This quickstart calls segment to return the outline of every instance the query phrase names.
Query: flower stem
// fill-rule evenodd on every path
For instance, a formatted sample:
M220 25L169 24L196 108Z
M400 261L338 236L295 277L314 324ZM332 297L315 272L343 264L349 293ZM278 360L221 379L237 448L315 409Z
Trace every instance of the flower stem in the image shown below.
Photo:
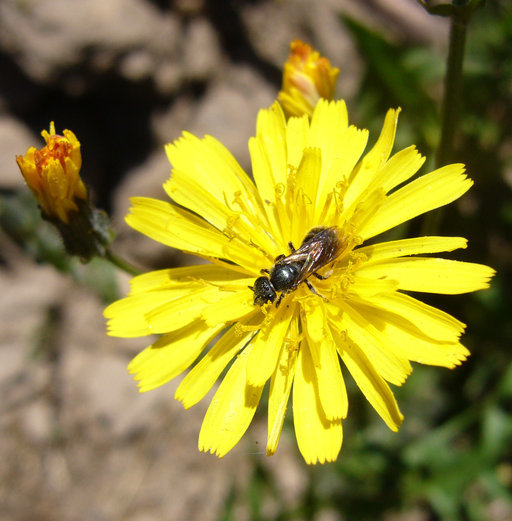
M143 272L112 252L109 248L105 252L104 258L109 261L118 268L122 270L131 275L135 276L139 275Z
M436 167L438 168L452 161L455 133L459 112L459 106L462 77L462 69L469 18L466 13L462 13L455 11L451 17L449 44L449 50L447 60L447 67L444 85L444 95L442 105L442 121L440 141L436 156ZM442 216L442 210L432 211L426 216L423 226L424 235L436 235Z
M445 79L444 97L442 108L442 122L441 137L436 160L436 166L439 167L445 165L452 159L454 138L458 117L459 110L460 91L462 76L462 66L464 54L467 31L467 20L454 15L451 19L449 51L447 62L447 71Z

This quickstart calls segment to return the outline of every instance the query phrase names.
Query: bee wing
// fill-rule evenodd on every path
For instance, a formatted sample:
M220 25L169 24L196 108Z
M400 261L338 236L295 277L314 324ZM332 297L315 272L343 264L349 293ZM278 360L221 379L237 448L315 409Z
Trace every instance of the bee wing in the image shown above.
M324 257L324 245L320 242L311 242L304 247L304 251L300 251L303 249L302 247L289 257L295 256L299 257L303 262L300 272L300 282L302 282L314 272L329 262ZM298 258L294 260L299 260Z
M313 273L335 260L343 250L345 246L345 241L341 238L339 229L335 227L326 228L318 227L311 230L306 236L300 247L294 252L280 260L279 262L285 264L291 262L297 262L300 266L300 273L297 285L302 282Z

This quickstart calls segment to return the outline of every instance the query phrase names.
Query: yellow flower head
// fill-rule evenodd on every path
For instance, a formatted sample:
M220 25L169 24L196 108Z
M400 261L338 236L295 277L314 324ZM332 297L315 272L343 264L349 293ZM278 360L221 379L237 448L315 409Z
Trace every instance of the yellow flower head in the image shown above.
M288 403L292 399L295 431L299 449L308 464L336 460L342 443L342 420L347 416L348 402L340 359L372 406L392 430L397 431L403 419L388 383L401 386L411 371L410 361L453 368L470 354L458 340L465 326L453 317L403 292L455 294L486 288L494 272L487 266L424 256L466 247L466 240L458 237L423 237L366 245L367 240L408 220L457 199L472 186L461 164L448 165L407 183L425 161L413 146L391 155L399 110L389 110L376 145L363 156L369 132L350 126L344 102L319 101L312 116L286 119L279 103L259 113L256 136L249 141L254 183L224 146L209 135L201 139L187 133L166 148L173 170L164 187L172 202L136 197L127 224L156 240L208 260L204 265L154 271L132 279L130 295L106 308L110 335L126 337L161 334L160 338L134 358L129 366L143 392L158 387L184 372L201 357L180 383L175 396L187 409L202 400L229 365L206 414L199 437L199 448L222 457L238 442L250 424L265 385L269 383L267 455L272 455L277 448ZM276 283L272 267L293 262L303 277L295 287L275 288L277 299L259 299L255 281L262 276Z
M16 160L27 184L34 194L45 216L50 217L55 217L67 224L69 220L69 211L79 211L75 199L87 200L87 190L80 177L81 159L80 144L73 132L69 130L63 130L64 136L56 135L54 123L50 123L50 134L44 129L41 134L46 142L46 146L39 150L34 147L30 147L24 156L17 156Z
M304 114L312 115L314 109L319 99L332 100L334 96L335 86L339 72L338 68L332 67L328 59L322 56L309 45L299 40L294 40L290 45L290 54L288 60L284 65L282 89L279 94L278 98L288 116L300 116Z

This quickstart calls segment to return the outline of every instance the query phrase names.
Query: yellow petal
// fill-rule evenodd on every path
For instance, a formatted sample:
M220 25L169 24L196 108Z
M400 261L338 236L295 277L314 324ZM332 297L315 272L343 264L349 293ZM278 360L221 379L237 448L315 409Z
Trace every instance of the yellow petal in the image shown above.
M490 280L495 272L492 268L483 265L437 258L400 258L387 261L378 261L374 263L364 263L357 272L365 277L386 278L398 281L399 289L431 293L450 294L465 293L487 288Z
M213 329L203 324L199 323L162 336L159 340L138 354L130 363L128 367L129 372L134 374L141 392L149 391L166 383L180 374L191 365L210 341L218 333L219 329Z
M205 221L192 213L164 201L147 197L132 197L130 200L133 205L130 209L130 214L126 216L125 220L132 228L165 245L201 255L207 255L213 257L222 257L223 247L228 241L227 237Z
M376 370L385 380L396 385L401 385L406 379L412 370L408 360L402 354L401 350L396 347L390 339L371 324L368 319L359 313L355 307L345 302L336 307L330 305L330 322L336 320L339 325L339 329L346 331L352 341L360 347L368 356Z
M464 175L464 165L458 164L451 164L436 170L413 181L404 187L391 194L374 214L372 218L368 219L357 232L363 239L367 239L385 231L426 212L445 205L457 199L462 195L472 186L473 182Z
M425 157L421 155L413 145L402 150L393 155L379 171L373 180L372 185L376 187L382 187L386 193L412 177L421 167L425 161Z
M423 338L445 343L456 343L465 328L464 324L448 314L434 307L428 305L407 295L397 292L377 295L365 298L362 302L370 306L379 308L383 324L390 322L410 333ZM378 313L374 308L371 313Z
M228 217L234 213L228 205L232 204L236 193L242 198L250 213L262 213L261 204L254 185L227 149L218 141L209 135L201 139L185 132L181 138L166 146L166 152L173 168L171 178L165 183L164 187L169 196L179 204L193 211L221 230L227 225Z
M109 334L123 337L142 336L154 333L166 333L180 328L200 317L204 318L207 324L215 326L221 322L228 322L254 310L252 303L252 295L248 287L255 279L240 278L238 272L215 265L195 266L154 271L135 277L131 281L131 295L112 304L105 309L104 314L108 321ZM213 307L208 305L215 302L219 303Z
M246 381L246 367L251 348L249 344L237 358L229 370L219 387L210 405L204 418L199 436L198 449L205 452L209 451L221 458L238 443L248 427L253 417L261 396L262 389L249 386Z
M366 162L366 155L361 164L355 182L351 183L344 198L344 204L346 209L346 215L350 216L357 210L363 200L374 190L380 190L384 193L388 192L393 188L412 177L420 168L426 159L419 154L413 145L397 153L382 166L373 172L371 165Z
M447 251L452 251L459 248L467 248L467 240L459 237L443 237L429 236L423 237L404 239L376 244L360 248L354 251L359 254L363 254L367 257L368 261L374 261L419 254L435 253Z
M278 99L281 104L285 109L287 114L292 117L298 117L302 115L309 114L312 110L311 106L307 103L305 99L299 96L297 89L292 86L290 90L291 94L285 93L287 92L280 91L278 95Z
M376 308L366 304L352 303L361 315L364 315L371 324L385 335L389 342L404 358L424 364L441 366L452 368L459 364L469 356L469 352L458 340L464 325L452 317L436 309L426 305L407 296L397 293L386 298L385 294L377 298L384 308ZM391 308L397 313L407 313L404 316L390 312Z
M68 180L62 164L59 160L49 160L48 175L42 177L43 185L44 188L51 198L58 200L66 197L68 189Z
M400 109L389 109L386 115L385 121L380 135L377 141L373 147L364 157L354 170L349 180L350 182L344 200L345 207L348 207L364 193L388 158L393 146Z
M342 419L347 416L348 408L348 399L345 385L340 366L337 350L330 334L322 345L322 363L320 367L316 369L318 382L319 397L323 409L327 419L332 420Z
M288 164L296 168L301 162L303 151L308 146L309 132L309 120L307 115L300 117L293 117L288 120L286 128L286 135L287 157Z
M252 347L247 368L247 380L248 384L255 387L259 387L263 386L275 370L277 362L287 334L290 323L295 312L295 304L289 306L281 306L275 313L271 321L263 328L259 332L252 342Z
M261 265L269 261L257 248L248 248L246 244L235 238L229 238L202 219L187 211L169 203L150 198L138 197L131 199L132 205L131 212L126 218L126 222L136 230L166 245L188 252L205 257L225 258L256 273L261 269Z
M288 165L286 144L285 140L286 130L285 118L280 105L276 102L267 110L260 110L258 114L256 136L249 141L254 178L262 200L275 201L275 185L279 183L286 184L286 176L288 172Z
M295 431L299 449L307 464L323 463L336 460L341 448L343 435L342 430L341 420L331 421L327 419L319 402L317 376L308 347L303 342L299 351L293 387L293 412Z
M318 147L322 147L322 155L329 161L337 155L340 146L344 145L339 141L349 127L348 124L348 113L344 100L331 101L322 99L318 101L311 119L310 129L309 146Z
M318 219L322 212L328 196L332 191L338 182L342 182L348 180L355 166L363 152L366 146L368 138L368 131L365 129L358 129L354 126L350 126L341 137L341 141L331 150L323 148L322 153L322 178L320 179L316 207L316 218ZM325 132L324 137L330 140L332 138Z
M411 331L400 327L401 324L388 320L385 327L385 333L402 351L403 355L412 361L428 365L440 366L449 368L453 368L458 365L470 355L469 351L463 345L458 342L448 343L436 342L411 333Z
M290 340L281 351L280 358L277 365L277 369L273 374L271 379L268 406L268 436L266 452L268 456L273 455L277 449L285 417L287 406L295 372L299 342L298 323L296 319L291 324L289 332Z
M363 277L356 272L353 276L352 280L352 284L349 289L349 294L352 299L355 296L363 299L384 293L392 293L398 289L398 282L391 279L376 279L372 277ZM336 269L335 273L337 273Z
M201 288L193 290L187 289L182 290L182 295L178 298L166 302L151 310L145 314L151 332L156 334L170 332L193 322L203 315L205 311L210 305L213 309L220 300L227 295L232 295L232 292L225 292L213 286L206 286ZM225 321L229 321L228 316Z
M304 235L304 230L308 230L313 227L313 223L315 207L312 203L316 198L317 194L319 180L322 168L322 161L321 150L318 148L306 148L303 152L302 160L298 168L296 181L297 187L301 194L304 194L309 202L305 207L305 212L301 213L300 226L301 231L300 235Z
M326 319L325 310L322 302L317 299L309 298L304 303L301 310L301 321L306 331L308 339L310 339L310 343L309 347L312 360L315 367L319 367L321 364L321 355L320 351L322 343L326 335Z
M381 166L387 161L393 148L398 120L398 117L401 111L401 107L396 109L389 109L386 114L382 130L377 141L370 151L365 156L363 161L373 165L375 169Z
M219 377L226 366L233 358L251 339L255 332L248 332L241 334L240 330L236 327L231 327L214 345L184 378L175 392L175 398L183 403L186 410L199 402L209 391Z
M219 297L209 301L209 305L205 306L201 312L201 316L207 324L213 327L220 323L226 323L240 319L245 316L253 313L255 308L253 302L253 294L249 289L245 283L244 285L232 291L224 291L220 292Z
M225 287L240 283L243 287L249 284L254 280L244 278L233 269L218 265L210 264L199 265L157 270L138 275L130 280L130 294L132 295L157 290L176 288L188 288L193 289L204 286L206 281L211 284Z
M170 302L178 299L184 292L179 289L169 289L156 292L143 293L121 299L109 305L104 311L104 315L108 320L107 324L108 334L121 337L130 337L145 336L154 333L149 322L146 317L146 314ZM176 322L176 326L171 329L176 329L186 324ZM162 332L167 332L171 330L166 330Z
M331 322L331 330L340 355L362 393L392 431L397 431L403 420L403 416L399 410L393 394L386 383L375 370L373 365L359 346L351 340L349 335L345 332L340 332L337 325Z
M315 220L319 218L328 195L337 183L348 178L364 150L368 137L368 131L358 129L353 126L348 127L348 118L346 106L343 100L334 101L320 100L317 104L311 121L310 136L308 143L310 147L317 147L321 149L322 167L316 198L312 200L316 211Z
M268 232L277 241L283 237L281 226L281 220L286 223L283 215L277 215L275 211L276 195L276 189L286 186L288 170L288 165L286 139L286 124L283 112L280 106L276 101L268 110L260 110L258 115L256 136L249 139L249 149L251 157L252 171L261 198L268 223Z
M302 318L305 327L312 360L315 368L318 386L318 394L319 400L326 417L330 421L345 418L348 410L348 399L336 349L328 326L323 303L317 299L315 305L308 306Z

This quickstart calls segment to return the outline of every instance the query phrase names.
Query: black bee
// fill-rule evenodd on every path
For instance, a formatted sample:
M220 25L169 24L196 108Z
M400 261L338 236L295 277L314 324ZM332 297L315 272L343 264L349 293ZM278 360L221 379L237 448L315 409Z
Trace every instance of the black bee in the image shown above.
M248 287L254 291L254 305L262 305L268 302L276 302L276 307L278 307L284 295L295 290L303 281L314 294L318 294L308 279L311 274L322 280L328 278L317 274L318 270L335 260L346 247L346 241L343 236L341 229L337 227L315 227L308 232L297 251L290 241L289 246L292 253L287 256L281 255L276 258L274 266L269 270L262 268L261 272L270 275L258 277L253 286ZM278 292L282 293L277 297Z

